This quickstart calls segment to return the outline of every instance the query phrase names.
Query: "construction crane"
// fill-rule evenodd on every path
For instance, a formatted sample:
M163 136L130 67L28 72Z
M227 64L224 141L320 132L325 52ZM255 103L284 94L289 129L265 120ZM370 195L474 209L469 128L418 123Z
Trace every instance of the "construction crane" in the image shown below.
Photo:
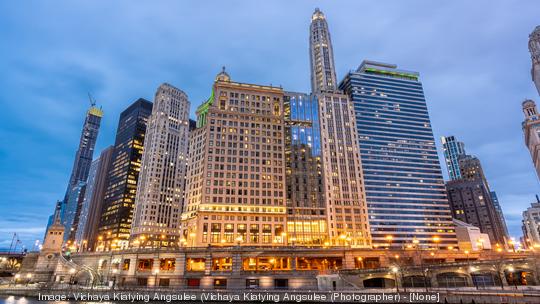
M91 106L94 107L96 105L96 101L91 94L91 93L88 92L88 95Z

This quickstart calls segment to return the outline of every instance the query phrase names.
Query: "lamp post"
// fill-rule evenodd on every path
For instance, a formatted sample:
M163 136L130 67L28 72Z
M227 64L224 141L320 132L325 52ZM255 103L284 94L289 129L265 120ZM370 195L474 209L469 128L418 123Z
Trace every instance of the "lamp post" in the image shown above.
M113 291L115 289L116 281L117 277L116 279L116 275L118 271L117 269L113 269L113 282L112 287Z
M512 280L514 284L514 286L516 290L518 289L517 286L515 271L515 269L511 266L506 269L512 274Z
M27 287L30 282L32 277L32 274L28 273L26 276L27 279L26 282Z
M157 269L153 271L154 277L154 288L157 288L158 282L158 280L157 282L158 278L159 270Z
M393 269L391 269L394 274L395 284L396 288L396 292L399 293L399 287L397 274L399 270L399 268L395 266L393 267L391 268Z

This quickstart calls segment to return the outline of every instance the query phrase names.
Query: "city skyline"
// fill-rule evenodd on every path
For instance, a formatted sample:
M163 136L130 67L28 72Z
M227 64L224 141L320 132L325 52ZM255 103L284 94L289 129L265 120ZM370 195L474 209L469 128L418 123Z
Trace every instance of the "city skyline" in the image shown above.
M19 144L0 150L8 158L3 160L2 180L4 203L2 208L8 215L0 221L0 248L9 246L12 232L22 231L21 238L28 247L36 239L41 239L46 223L46 218L54 208L54 202L62 196L61 188L65 187L84 111L87 107L86 92L91 90L105 110L104 120L94 155L114 142L115 124L121 111L135 98L143 97L150 99L157 83L168 82L186 91L192 104L190 117L194 117L194 110L209 93L209 85L221 65L225 64L238 81L282 85L284 90L307 92L310 84L306 45L308 41L305 29L316 3L310 3L300 7L291 7L292 11L300 14L290 26L295 30L288 38L286 28L280 27L278 34L270 27L257 28L262 35L272 34L270 41L277 45L284 40L298 46L299 52L270 52L258 46L249 47L250 33L244 33L242 49L257 65L235 62L234 47L226 47L234 53L225 55L208 64L192 65L190 58L166 53L161 62L173 61L172 67L161 67L166 73L153 71L144 81L138 79L138 75L116 75L131 84L123 88L113 76L112 83L98 83L101 74L110 76L111 69L121 64L121 74L127 73L129 64L96 58L99 68L92 73L93 63L80 58L54 59L62 61L60 67L48 72L42 71L42 64L30 61L28 68L35 68L41 76L28 92L21 92L35 108L26 109L30 117L41 113L40 98L60 99L56 102L47 103L54 111L46 112L48 124L27 120L18 113L28 105L24 101L17 107L7 105L7 112L26 123L23 129L16 119L7 119L11 126L3 126L1 132L10 141L14 133L26 145L37 145L39 151L48 154L42 163L37 164L29 160L39 172L30 171L25 163L20 171L8 163L28 155ZM521 90L516 89L507 100L495 86L500 79L494 78L496 73L478 71L477 67L491 63L476 53L477 62L463 66L457 64L450 73L445 69L435 72L428 67L440 67L440 63L414 53L411 49L405 49L405 56L383 48L389 44L383 36L373 37L372 29L361 29L349 24L346 10L320 6L329 18L336 60L338 83L347 71L355 69L364 58L397 63L401 67L421 72L436 139L445 134L454 134L467 143L468 150L482 158L487 176L498 192L503 209L508 216L511 235L519 238L521 213L534 199L534 194L538 192L538 184L528 152L524 146L520 126L522 118L520 103L526 98L539 99L530 77L530 58L527 48L528 35L536 26L527 18L520 19L519 26L513 26L511 34L518 37L515 48L520 51L509 63L520 63L510 77ZM9 100L17 87L28 85L24 79L25 68L19 68L14 79L0 78L0 85L14 89L1 93L2 100ZM375 46L375 51L352 45L348 34L359 40L365 39ZM503 107L483 108L493 103L488 100L477 100L479 90L483 96L493 96ZM469 81L463 81L468 87L459 89L454 86L463 80L460 73L471 73ZM280 61L279 65L260 62L268 55ZM37 189L34 198L23 192L24 187ZM84 76L81 82L72 80L87 70L94 76ZM55 82L41 94L38 89L49 81ZM272 18L277 13L271 10L260 22ZM441 144L437 142L439 160L443 166ZM61 69L67 66L75 67L75 75ZM506 56L493 54L491 60L498 61ZM67 97L60 97L63 85L67 87ZM192 69L189 73L178 68L186 65ZM236 22L226 23L229 29L238 26ZM477 118L476 123L469 121L467 114ZM99 57L99 51L83 54ZM204 54L196 62L203 62L209 54ZM511 119L497 117L505 115L510 110ZM448 57L447 60L460 61L461 57ZM30 138L42 134L46 140ZM19 205L24 202L28 202L30 209ZM141 15L165 12L150 11ZM8 205L19 206L20 209L11 209ZM193 72L196 80L188 80ZM11 181L16 181L17 185L7 185ZM8 55L15 56L8 47ZM25 224L16 227L16 221ZM503 122L502 127L492 125ZM291 72L281 73L280 68ZM136 71L145 68L138 65ZM180 44L172 49L183 48ZM518 159L517 166L511 162ZM143 52L131 56L142 56ZM8 18L5 23L14 22ZM173 27L171 22L165 28ZM51 74L53 80L46 80ZM456 102L457 97L465 99ZM30 97L34 93L40 97ZM17 125L22 131L16 131Z

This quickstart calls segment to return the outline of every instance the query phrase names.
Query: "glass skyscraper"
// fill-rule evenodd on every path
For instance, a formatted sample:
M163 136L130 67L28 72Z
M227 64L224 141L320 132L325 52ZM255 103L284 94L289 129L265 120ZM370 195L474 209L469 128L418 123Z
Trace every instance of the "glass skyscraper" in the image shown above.
M285 122L285 152L287 199L287 234L299 244L314 244L323 245L328 239L327 214L324 193L324 184L318 104L317 99L313 95L301 93L285 92L284 100Z
M412 244L415 238L422 247L440 248L457 245L455 233L442 175L421 82L418 73L400 70L395 65L368 61L364 61L356 71L349 72L339 86L349 95L354 105L363 173L373 245L377 247L401 247Z
M465 155L465 151L463 142L459 142L454 136L449 136L445 137L441 137L441 141L443 145L443 150L446 164L450 180L454 180L462 178L459 166L459 158L464 155Z

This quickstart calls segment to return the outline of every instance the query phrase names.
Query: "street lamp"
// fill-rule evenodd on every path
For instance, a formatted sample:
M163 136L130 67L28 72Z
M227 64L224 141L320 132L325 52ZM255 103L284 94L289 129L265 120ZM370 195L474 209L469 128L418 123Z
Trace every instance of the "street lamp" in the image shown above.
M27 286L31 280L32 276L32 274L28 273L26 276L27 279L26 284Z
M157 287L157 283L158 285L157 281L159 272L159 270L157 269L153 271L154 277L155 275L154 280L154 287Z
M393 268L391 269L394 274L396 290L397 293L399 293L399 289L398 282L397 274L399 270L398 267L394 266L395 267L391 267Z

